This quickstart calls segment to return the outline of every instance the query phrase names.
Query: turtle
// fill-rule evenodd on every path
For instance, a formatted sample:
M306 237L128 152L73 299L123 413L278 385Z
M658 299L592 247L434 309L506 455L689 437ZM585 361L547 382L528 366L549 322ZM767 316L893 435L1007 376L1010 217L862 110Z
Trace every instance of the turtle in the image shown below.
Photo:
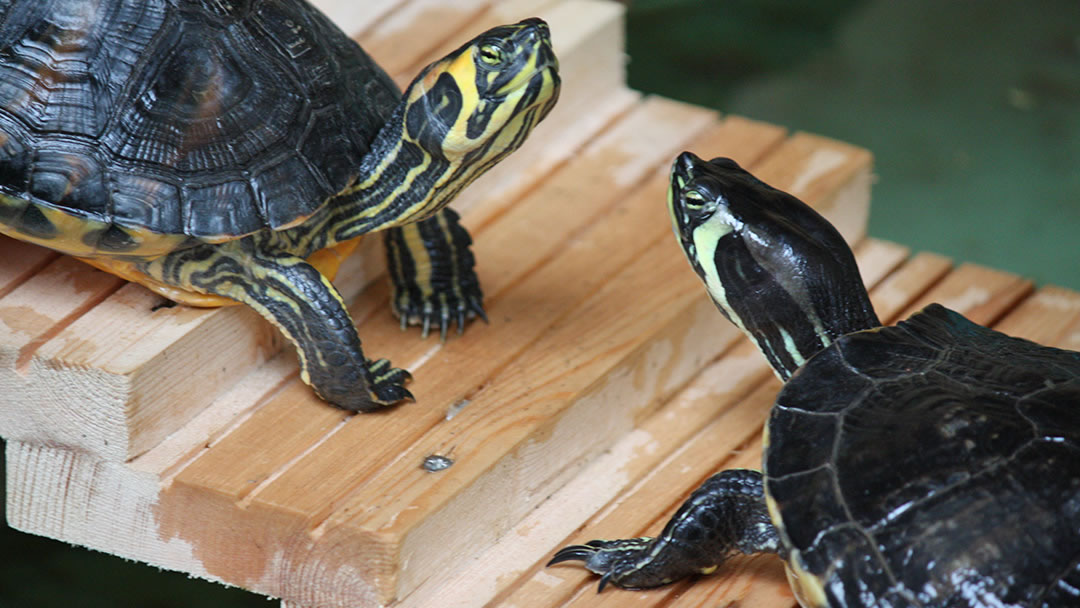
M795 597L804 607L1080 607L1080 353L1048 347L988 329L939 304L931 304L894 326L883 326L874 311L851 250L831 223L796 197L769 186L728 158L704 159L685 151L673 162L668 206L676 238L719 310L754 342L783 382L764 428L762 469L729 469L714 474L693 491L657 536L593 541L560 549L548 565L578 559L605 584L631 589L648 588L715 571L731 555L762 553L781 556Z
M148 288L175 302L199 306L245 303L276 326L296 347L302 377L325 402L349 411L374 411L413 397L404 386L411 376L383 359L367 359L343 299L331 282L342 259L365 233L383 230L391 285L391 308L403 325L439 326L444 340L448 326L485 315L468 232L447 204L465 187L516 149L557 103L561 82L548 24L535 17L489 29L421 70L403 93L376 62L322 13L302 0L0 0L0 233L69 254Z

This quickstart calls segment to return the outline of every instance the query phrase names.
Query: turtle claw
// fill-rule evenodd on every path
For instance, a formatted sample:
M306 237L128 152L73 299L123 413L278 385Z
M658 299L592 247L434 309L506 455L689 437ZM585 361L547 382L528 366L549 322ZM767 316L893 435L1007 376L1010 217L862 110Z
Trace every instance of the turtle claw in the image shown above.
M475 316L481 319L486 324L490 323L485 311L480 297L477 297L469 299L469 308Z
M436 304L429 300L419 305L408 302L406 298L395 298L393 302L393 313L399 317L401 329L405 330L409 325L420 325L422 338L426 339L433 328L438 328L441 342L445 342L450 328L456 321L458 335L462 335L467 321L473 318L480 318L487 324L488 319L483 307L480 294L472 294L463 298L459 297L455 294L444 294Z
M404 400L415 401L414 396L402 385L413 378L407 370L392 367L387 359L370 360L369 358L366 371L371 400L378 405L387 406Z
M581 545L569 545L559 550L545 566L549 566L568 561L581 561L586 569L600 576L597 593L601 592L610 584L626 589L639 589L657 586L669 581L658 581L651 575L652 557L649 552L653 539L646 537L615 540L593 540Z
M559 550L545 566L548 567L560 563L568 561L581 561L585 562L597 551L594 547L587 545L570 545Z

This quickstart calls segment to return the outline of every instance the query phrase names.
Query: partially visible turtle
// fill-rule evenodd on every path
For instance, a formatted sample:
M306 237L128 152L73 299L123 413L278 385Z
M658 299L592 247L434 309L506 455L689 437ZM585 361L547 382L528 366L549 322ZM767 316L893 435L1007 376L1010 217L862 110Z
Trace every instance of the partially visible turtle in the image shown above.
M1045 347L982 327L939 305L931 305L894 327L880 327L851 252L833 226L804 203L759 181L727 158L708 162L686 152L674 162L669 208L678 240L720 311L752 339L785 383L766 425L763 471L727 470L714 475L695 491L657 537L591 542L561 549L550 563L580 559L605 582L628 588L652 587L713 570L733 553L778 553L786 562L789 580L801 604L808 607L1080 607L1080 353Z
M393 286L392 306L403 322L442 328L484 312L468 234L445 205L472 181L516 149L556 102L560 83L547 25L537 18L489 30L423 70L403 94L360 47L304 0L0 0L0 233L74 255L179 302L197 305L247 304L277 326L297 346L303 379L324 399L343 409L370 411L412 396L402 385L408 373L364 356L353 322L331 282L340 258L363 234L384 229Z

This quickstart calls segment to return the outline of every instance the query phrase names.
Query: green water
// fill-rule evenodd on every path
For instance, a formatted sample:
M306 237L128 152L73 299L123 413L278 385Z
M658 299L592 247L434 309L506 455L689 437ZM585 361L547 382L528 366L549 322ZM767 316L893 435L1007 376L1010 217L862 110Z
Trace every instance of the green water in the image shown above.
M637 0L629 14L628 45L631 85L639 89L859 144L875 152L878 181L874 190L870 234L928 250L1080 289L1080 135L1080 2L1043 0L1035 3L995 1L855 1ZM234 607L278 605L246 592L196 580L2 528L0 542L7 557L0 571L0 608L28 608L76 605L83 607Z
M874 151L878 180L873 191L870 234L915 247L1013 272L1080 290L1080 9L1076 0L1023 3L1002 0L973 2L920 0L861 2L828 1L813 3L726 1L722 2L638 0L629 18L632 86L738 114L855 143Z

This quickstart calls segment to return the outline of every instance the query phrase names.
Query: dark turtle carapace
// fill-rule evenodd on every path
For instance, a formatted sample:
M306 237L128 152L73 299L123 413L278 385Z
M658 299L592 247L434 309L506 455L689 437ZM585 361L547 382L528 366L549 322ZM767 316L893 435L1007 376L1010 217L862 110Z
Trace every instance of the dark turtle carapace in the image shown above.
M547 25L538 18L493 28L423 70L403 93L358 45L304 0L0 0L0 233L73 255L180 302L196 305L247 304L279 328L298 349L302 376L324 400L344 409L370 411L409 397L406 372L365 357L354 325L332 280L342 253L352 249L360 235L383 229L393 285L392 308L402 321L441 328L484 313L468 234L446 204L473 180L518 148L557 101L560 79Z

